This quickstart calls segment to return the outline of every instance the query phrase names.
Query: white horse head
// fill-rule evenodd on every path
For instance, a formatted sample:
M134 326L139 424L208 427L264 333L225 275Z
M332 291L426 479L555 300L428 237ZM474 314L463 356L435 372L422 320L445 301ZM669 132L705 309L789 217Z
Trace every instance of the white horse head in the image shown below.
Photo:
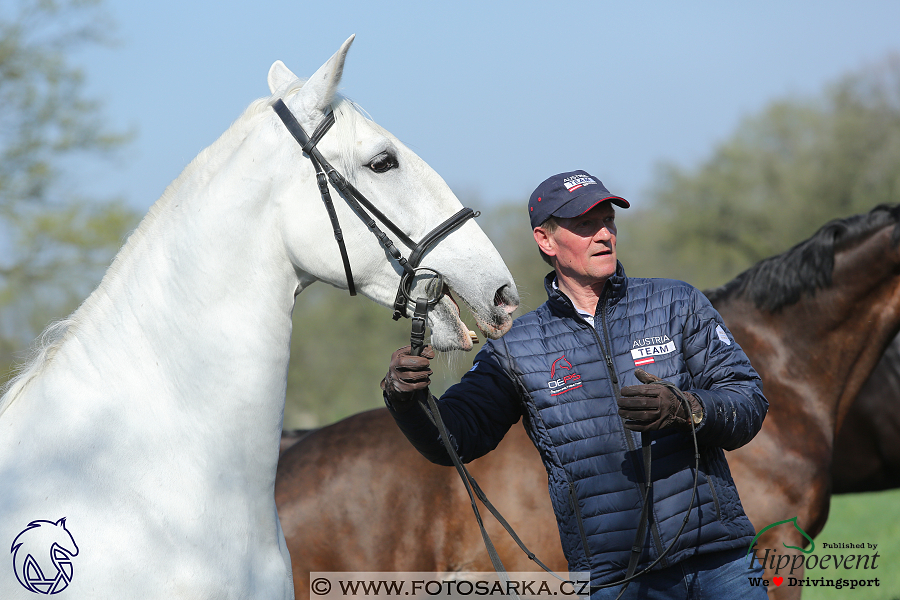
M277 62L268 73L273 95L257 101L211 146L202 152L168 188L115 259L100 285L73 315L49 329L35 359L11 382L0 404L0 542L14 540L26 524L49 515L66 514L80 545L77 567L66 590L67 597L167 598L178 597L293 598L290 563L273 498L288 367L292 312L296 295L315 280L346 288L343 266L311 165L271 107L282 98L307 132L313 132L330 108L336 115L336 126L319 142L319 151L414 241L462 208L445 184L423 161L335 93L351 39L304 84ZM430 248L420 264L442 272L447 284L472 308L481 328L492 337L505 332L518 299L507 268L475 222L470 220ZM365 225L333 191L356 287L375 301L390 306L402 273ZM446 296L430 314L434 345L440 349L472 347L452 299ZM28 595L11 569L0 569L0 599Z
M336 115L335 129L325 135L318 147L324 156L392 221L416 241L463 207L447 185L425 162L385 130L362 115L351 102L335 94L353 36L344 43L340 50L304 84L280 60L272 65L268 79L273 98L283 98L306 132L310 135L332 109ZM280 158L283 188L278 193L283 211L282 236L303 282L316 278L342 288L348 287L337 245L326 233L331 231L328 215L318 195L313 167L283 127L275 127L279 140L273 145ZM421 264L442 273L450 289L457 293L472 310L479 328L491 338L500 337L511 325L510 313L518 306L518 296L510 276L495 248L473 221L445 237L427 253ZM335 203L349 251L355 284L364 295L387 307L393 303L402 270L381 247L363 221L336 196ZM471 349L473 345L459 317L459 309L447 295L429 315L432 328L432 343L438 350ZM309 245L311 228L319 233L316 245ZM406 255L409 251L394 240Z

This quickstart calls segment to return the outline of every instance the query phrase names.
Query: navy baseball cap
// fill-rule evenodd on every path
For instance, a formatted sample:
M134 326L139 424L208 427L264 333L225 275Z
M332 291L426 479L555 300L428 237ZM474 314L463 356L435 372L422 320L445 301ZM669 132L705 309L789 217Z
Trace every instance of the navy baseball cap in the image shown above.
M550 217L571 218L584 214L600 203L608 200L621 208L630 208L630 203L624 199L609 192L600 180L581 170L554 175L542 182L531 195L529 202L529 214L532 228L538 227Z

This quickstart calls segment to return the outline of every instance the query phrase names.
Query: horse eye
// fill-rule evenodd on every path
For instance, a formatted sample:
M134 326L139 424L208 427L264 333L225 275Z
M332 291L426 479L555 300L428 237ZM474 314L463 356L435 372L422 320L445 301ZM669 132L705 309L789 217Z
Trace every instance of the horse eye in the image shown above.
M367 166L376 173L383 173L398 166L397 158L387 152L382 152L370 161Z

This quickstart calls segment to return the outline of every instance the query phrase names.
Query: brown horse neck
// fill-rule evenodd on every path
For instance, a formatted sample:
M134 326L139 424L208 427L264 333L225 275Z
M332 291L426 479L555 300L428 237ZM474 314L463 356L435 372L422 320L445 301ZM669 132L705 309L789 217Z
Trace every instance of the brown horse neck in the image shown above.
M719 310L767 384L791 389L796 386L797 405L781 408L819 422L823 433L832 439L853 401L885 350L900 329L900 252L893 242L894 223L890 223L866 236L836 247L831 285L802 296L800 300L771 312L757 310L748 300L726 301ZM800 393L801 389L813 389L814 393Z
M823 326L819 331L819 339L828 349L832 368L843 383L834 411L835 431L839 428L850 406L881 357L900 329L900 251L894 242L895 225L889 224L861 241L836 251L832 286L821 293Z

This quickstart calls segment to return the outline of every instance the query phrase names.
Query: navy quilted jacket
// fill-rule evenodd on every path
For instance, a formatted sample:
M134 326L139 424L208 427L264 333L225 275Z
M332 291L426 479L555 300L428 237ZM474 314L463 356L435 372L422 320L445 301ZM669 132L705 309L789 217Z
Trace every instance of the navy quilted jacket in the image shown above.
M703 294L683 281L626 277L620 263L616 274L608 280L591 326L575 309L567 297L552 286L553 272L544 281L550 298L543 306L517 319L504 338L486 343L476 357L474 367L439 399L440 410L462 461L469 462L492 450L521 415L547 470L550 495L570 571L591 571L592 586L619 580L625 574L641 511L640 483L644 480L640 434L625 429L615 401L621 387L640 383L633 377L636 365L694 394L704 406L704 419L696 430L702 456L697 495L688 522L671 551L656 568L669 566L691 555L749 546L755 532L742 507L722 449L735 449L749 442L761 427L768 408L759 377L713 307ZM670 428L651 433L653 494L649 532L638 568L644 568L673 542L691 498L695 459L690 431ZM421 409L391 414L416 448L434 463L451 464L435 429Z

